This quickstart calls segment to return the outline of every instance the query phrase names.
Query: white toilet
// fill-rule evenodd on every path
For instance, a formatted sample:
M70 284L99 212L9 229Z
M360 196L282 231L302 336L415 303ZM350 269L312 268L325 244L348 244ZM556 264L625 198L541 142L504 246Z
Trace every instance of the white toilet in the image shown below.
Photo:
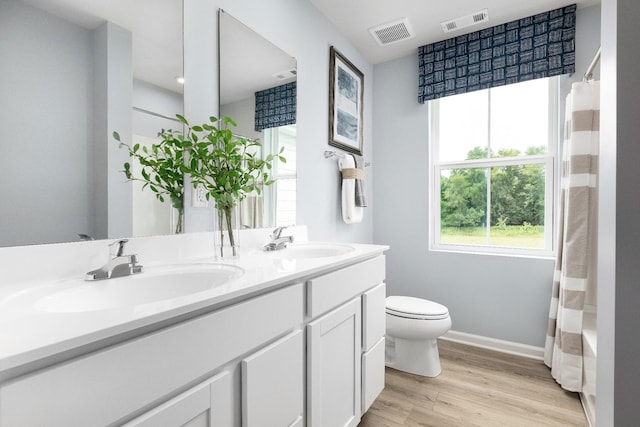
M451 328L451 320L447 307L425 299L403 296L388 296L386 300L386 341L385 362L386 366L405 372L430 377L437 377L441 371L441 367L436 339L446 333Z

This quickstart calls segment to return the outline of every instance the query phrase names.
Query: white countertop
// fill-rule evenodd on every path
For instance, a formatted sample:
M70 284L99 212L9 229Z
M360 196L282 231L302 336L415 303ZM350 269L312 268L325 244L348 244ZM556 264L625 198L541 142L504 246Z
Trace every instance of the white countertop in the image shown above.
M71 277L51 279L40 278L25 282L7 283L0 285L0 380L12 370L31 363L40 361L107 339L161 322L165 323L179 317L203 310L213 309L281 285L298 281L325 271L330 271L378 255L387 250L388 246L347 243L354 250L342 255L320 258L294 259L284 259L276 252L264 252L256 249L243 252L237 260L218 262L238 267L245 271L243 275L226 283L200 292L154 302L92 311L47 312L37 308L37 301L61 288L70 279L82 280L83 276L75 274ZM143 263L148 274L166 264L217 263L212 257L196 257L156 260L150 263Z

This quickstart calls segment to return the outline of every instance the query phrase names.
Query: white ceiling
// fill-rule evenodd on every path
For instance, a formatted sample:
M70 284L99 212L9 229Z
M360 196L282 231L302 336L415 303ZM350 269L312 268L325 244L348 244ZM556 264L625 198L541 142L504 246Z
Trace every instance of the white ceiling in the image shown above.
M182 66L183 45L182 30L182 1L176 0L23 0L23 1L88 29L95 29L107 20L132 32L133 66L135 78L146 81L176 92L181 92L182 88L174 79L178 76L182 76L183 71Z
M309 0L360 50L368 61L375 64L415 53L418 46L452 37L467 32L488 27L576 2L580 8L596 4L601 0L490 0L449 0L442 2L431 0ZM182 0L23 0L33 5L90 29L95 28L107 20L131 31L133 35L133 57L134 77L179 93L183 89L174 79L182 74ZM369 28L390 22L407 16L416 35L412 39L385 46L378 45L369 32ZM439 23L488 8L490 20L482 25L445 34ZM249 70L261 67L240 67ZM231 82L232 74L226 82Z
M426 0L310 0L338 29L344 35L354 44L370 63L380 63L415 53L419 46L443 40L473 31L497 25L538 13L577 3L579 8L600 3L600 0L450 0L443 1ZM407 17L415 33L415 37L404 41L380 47L369 32L369 28L395 21ZM445 34L441 28L440 22L446 21L476 12L486 8L489 13L489 21L480 25Z

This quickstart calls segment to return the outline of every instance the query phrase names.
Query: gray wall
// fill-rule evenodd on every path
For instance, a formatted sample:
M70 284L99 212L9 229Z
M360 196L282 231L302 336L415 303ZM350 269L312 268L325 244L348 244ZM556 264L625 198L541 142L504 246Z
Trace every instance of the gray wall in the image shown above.
M272 0L268 2L258 2L251 0L216 0L215 5L202 0L194 0L185 3L185 78L189 83L185 88L185 111L188 116L203 119L217 112L217 89L209 86L210 79L217 74L216 64L209 63L202 53L215 48L216 7L220 7L296 59L298 71L297 126L297 224L307 224L310 238L320 240L371 242L373 234L373 219L372 175L376 163L372 158L373 151L372 130L373 68L363 57L310 2L295 0ZM323 151L328 149L328 106L329 48L332 44L364 73L364 141L366 161L372 162L374 167L366 168L366 189L370 207L366 208L364 222L348 225L342 222L340 210L340 184L336 161L323 159ZM186 218L187 230L206 227L210 222L211 213L187 207Z
M402 294L430 299L446 305L451 311L453 330L540 347L544 345L550 299L554 263L553 259L542 259L429 251L429 180L428 107L417 103L417 54L393 61L376 65L374 69L374 157L377 161L374 176L374 242L392 246L387 258L388 295ZM599 18L599 7L578 11L577 46L577 72L573 79L580 80L599 43L598 30L591 27ZM570 81L565 77L562 86L566 91Z
M638 388L640 384L640 311L637 306L640 301L640 264L637 257L640 252L640 202L638 168L640 161L640 145L638 141L640 126L638 115L640 108L640 58L638 54L640 3L636 0L602 0L602 45L603 49L601 99L600 193L598 287L598 344L596 425L601 426L638 426Z
M5 246L77 240L77 233L91 233L91 193L89 189L91 149L87 143L91 136L93 95L92 91L93 65L91 32L18 1L0 1L0 56L3 60L0 71L0 184L0 246Z

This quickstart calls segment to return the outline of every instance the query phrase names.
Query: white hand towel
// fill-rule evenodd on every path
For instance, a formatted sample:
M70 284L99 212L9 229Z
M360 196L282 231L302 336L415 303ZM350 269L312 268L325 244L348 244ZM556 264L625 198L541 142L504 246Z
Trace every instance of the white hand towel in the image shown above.
M363 207L356 206L355 189L355 179L348 179L342 178L342 213L343 221L348 224L362 222L364 209ZM355 163L354 158L350 155L346 155L338 159L338 166L340 171L349 168L355 168Z

